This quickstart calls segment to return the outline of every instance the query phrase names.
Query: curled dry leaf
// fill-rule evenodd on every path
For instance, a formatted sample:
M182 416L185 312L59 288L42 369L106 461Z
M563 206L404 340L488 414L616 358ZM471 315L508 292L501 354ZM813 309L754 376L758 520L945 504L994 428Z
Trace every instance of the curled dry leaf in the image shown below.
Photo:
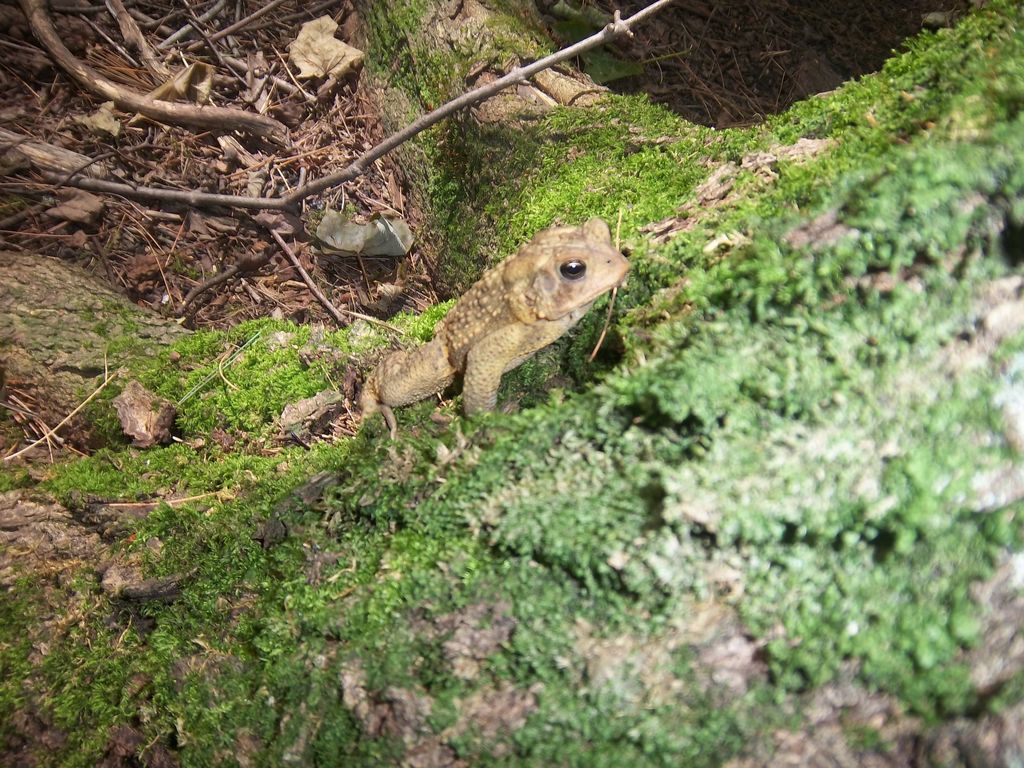
M113 112L114 108L114 101L108 101L101 104L97 110L89 115L74 117L75 121L89 128L94 132L100 134L107 134L113 137L117 137L121 129L121 124L114 116Z
M299 68L298 78L331 77L337 79L361 64L365 53L333 37L338 25L330 16L323 16L317 19L303 24L297 37L289 46L289 62Z
M195 62L147 94L148 98L167 101L185 101L201 104L209 103L213 84L214 69L210 65L200 62Z
M408 253L412 246L414 239L407 223L401 218L376 217L366 224L351 222L343 212L328 210L317 227L316 236L320 242L329 249L342 252L374 256L402 256Z
M170 431L176 415L176 409L171 403L152 394L136 381L131 381L120 395L113 399L113 403L125 433L133 438L133 446L145 448L158 444L170 443L171 438Z

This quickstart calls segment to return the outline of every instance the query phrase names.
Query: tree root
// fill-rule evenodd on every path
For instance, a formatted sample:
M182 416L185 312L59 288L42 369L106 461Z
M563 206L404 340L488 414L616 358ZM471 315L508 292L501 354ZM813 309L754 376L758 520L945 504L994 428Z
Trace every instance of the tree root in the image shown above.
M180 104L147 98L108 80L76 58L63 43L46 12L43 0L20 0L20 4L36 37L60 67L66 71L81 87L115 103L120 110L140 113L150 119L165 123L227 132L240 130L283 144L288 132L286 126L272 118L233 108Z

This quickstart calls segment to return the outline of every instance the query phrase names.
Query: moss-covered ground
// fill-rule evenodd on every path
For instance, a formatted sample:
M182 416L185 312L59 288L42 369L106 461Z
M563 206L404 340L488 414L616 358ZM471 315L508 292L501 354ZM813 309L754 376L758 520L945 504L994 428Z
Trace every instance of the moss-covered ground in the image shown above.
M274 420L284 405L336 384L343 367L390 339L364 326L314 339L310 330L266 322L191 338L136 371L145 384L181 404L182 444L145 451L113 449L57 467L40 486L66 502L212 494L191 505L159 506L116 545L117 557L140 564L146 576L187 574L176 601L129 606L106 597L89 567L56 587L69 620L53 631L55 597L27 575L0 603L0 745L16 739L13 715L28 708L67 737L42 763L91 767L104 756L112 727L124 723L178 754L183 765L396 765L407 750L432 749L475 765L719 765L781 728L801 728L800 697L845 673L926 724L1015 704L1023 687L1019 673L996 692L975 690L967 660L986 615L969 590L1008 552L1021 550L1021 502L997 479L1021 470L1003 405L1024 387L1024 340L1011 322L1024 229L1024 11L1005 0L973 13L953 29L921 35L879 72L744 131L695 128L636 98L615 97L594 108L560 110L523 129L449 126L433 135L435 226L453 252L447 279L458 288L542 226L600 215L620 226L633 266L605 355L585 362L603 318L595 310L573 336L507 378L502 395L521 409L439 426L429 402L399 412L402 436L391 444L377 422L341 443L304 448L276 441ZM774 177L740 169L731 197L663 245L652 245L638 228L669 217L719 165L804 138L834 140L819 156L774 164ZM746 646L759 649L738 687L707 683L708 649L697 625L713 608L738 619ZM410 339L424 338L445 308L399 320ZM453 616L466 616L480 653L453 647ZM868 728L850 738L882 753L889 747ZM240 438L230 453L208 437L216 427ZM304 354L312 346L340 350L340 359ZM26 476L3 475L0 484L25 485ZM498 707L495 691L517 692Z

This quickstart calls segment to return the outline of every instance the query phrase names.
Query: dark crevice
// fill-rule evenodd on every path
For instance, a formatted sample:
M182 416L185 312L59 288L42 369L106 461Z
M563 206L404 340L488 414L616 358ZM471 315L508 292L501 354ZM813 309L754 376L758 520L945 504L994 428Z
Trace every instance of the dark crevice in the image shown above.
M579 64L594 78L620 93L646 93L656 102L664 104L689 121L711 126L724 127L753 124L812 94L833 90L844 82L878 70L889 57L922 28L950 25L971 7L967 0L919 0L852 2L836 0L678 0L635 29L635 38L617 41L605 50L585 55ZM579 5L542 0L539 4L549 20L552 32L566 42L593 32L602 17L620 9L624 17L649 4L649 0L632 0L618 4L605 0L582 4L590 9L581 14L566 13L566 7Z

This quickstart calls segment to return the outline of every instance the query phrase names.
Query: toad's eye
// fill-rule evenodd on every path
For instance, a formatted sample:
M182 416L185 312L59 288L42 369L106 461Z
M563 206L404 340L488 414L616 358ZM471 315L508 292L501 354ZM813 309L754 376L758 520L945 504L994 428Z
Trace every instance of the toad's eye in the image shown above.
M571 260L561 264L559 269L562 276L569 280L580 280L585 274L586 270L586 266L583 262L576 260Z

